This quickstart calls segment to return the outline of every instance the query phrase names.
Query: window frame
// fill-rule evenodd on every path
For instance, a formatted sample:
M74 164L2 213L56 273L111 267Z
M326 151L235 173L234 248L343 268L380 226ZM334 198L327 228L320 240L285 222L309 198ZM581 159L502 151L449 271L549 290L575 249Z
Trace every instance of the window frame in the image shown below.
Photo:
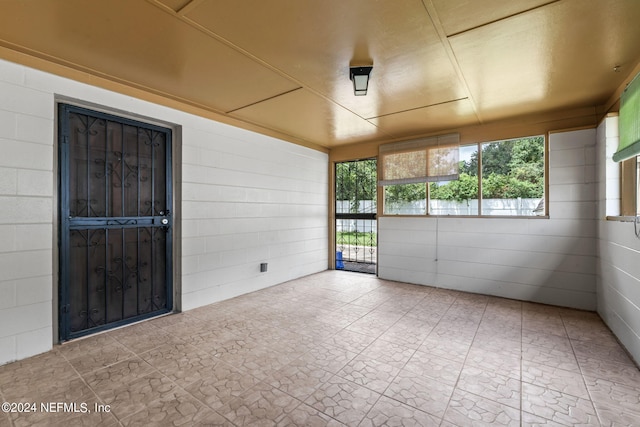
M478 215L473 215L431 214L429 207L431 187L430 182L423 183L426 187L425 191L426 199L426 213L414 214L404 214L386 213L386 199L385 186L380 186L379 194L381 199L379 205L380 209L379 216L384 217L439 218L506 218L513 219L517 218L522 219L549 219L549 137L548 133L511 137L487 141L480 141L466 144L460 141L459 146L476 146L478 154L477 176L478 182ZM486 215L482 213L482 146L486 144L529 138L543 137L543 159L544 163L543 172L543 189L544 193L542 199L544 207L544 212L540 215Z
M639 197L638 199L640 181L639 180L640 174L638 170L640 166L640 155L638 156L634 156L620 162L620 217L635 217L640 214Z

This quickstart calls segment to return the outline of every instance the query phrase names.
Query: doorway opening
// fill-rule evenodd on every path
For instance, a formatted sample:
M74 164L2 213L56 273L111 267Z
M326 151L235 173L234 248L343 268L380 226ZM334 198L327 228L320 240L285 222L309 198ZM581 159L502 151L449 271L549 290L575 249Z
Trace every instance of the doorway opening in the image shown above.
M336 244L335 255L335 263L336 269L348 271L376 274L377 258L377 159L366 159L336 163L335 168L335 240Z

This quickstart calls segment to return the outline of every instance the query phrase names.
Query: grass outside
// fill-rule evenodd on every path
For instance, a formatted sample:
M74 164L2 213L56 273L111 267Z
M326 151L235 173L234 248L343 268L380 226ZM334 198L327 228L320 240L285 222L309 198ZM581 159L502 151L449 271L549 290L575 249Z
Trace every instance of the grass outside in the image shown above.
M377 237L376 233L352 232L336 232L336 243L339 245L370 246L377 247Z

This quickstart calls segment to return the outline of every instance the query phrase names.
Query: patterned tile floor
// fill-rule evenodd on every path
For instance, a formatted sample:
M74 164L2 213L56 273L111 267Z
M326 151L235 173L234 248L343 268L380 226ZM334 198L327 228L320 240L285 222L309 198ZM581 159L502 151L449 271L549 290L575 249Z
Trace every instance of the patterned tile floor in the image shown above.
M530 303L385 281L370 275L327 271L217 304L174 315L167 316L62 345L45 354L0 367L0 401L38 403L37 412L0 414L0 427L33 425L140 426L202 425L317 426L477 426L494 425L535 426L640 425L640 372L596 314ZM75 412L42 413L39 404L47 402L76 404ZM109 405L109 412L95 410L97 405Z

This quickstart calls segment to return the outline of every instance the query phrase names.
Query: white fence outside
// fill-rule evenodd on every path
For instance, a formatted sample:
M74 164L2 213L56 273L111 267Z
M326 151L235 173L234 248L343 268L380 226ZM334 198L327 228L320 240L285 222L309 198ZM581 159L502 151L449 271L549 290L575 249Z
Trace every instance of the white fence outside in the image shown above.
M544 215L543 203L541 198L517 198L513 199L482 199L482 214L490 216L529 216ZM455 201L429 200L429 214L434 215L478 215L478 199L459 202ZM387 214L410 215L424 215L426 211L426 201L422 200L413 202L395 203L387 207ZM336 232L367 232L376 231L376 221L366 220L336 220ZM375 212L376 206L375 201L365 201L358 201L359 212ZM351 201L337 201L336 206L336 213L350 213Z
M542 199L538 198L518 198L514 199L482 199L482 215L497 216L501 215L506 216L532 216L544 214L544 209L537 211ZM429 200L429 213L432 215L478 215L478 199L471 199L471 200L459 202L455 201L433 200ZM414 201L416 202L396 203L388 207L387 213L394 214L425 214L425 201Z
M355 231L364 233L375 232L377 231L377 221L373 220L360 220L343 219L339 220L336 220L336 231L339 232L356 232ZM362 200L358 201L356 207L354 202L346 200L344 201L336 201L336 213L354 213L353 211L360 213L376 213L376 202L369 200Z

